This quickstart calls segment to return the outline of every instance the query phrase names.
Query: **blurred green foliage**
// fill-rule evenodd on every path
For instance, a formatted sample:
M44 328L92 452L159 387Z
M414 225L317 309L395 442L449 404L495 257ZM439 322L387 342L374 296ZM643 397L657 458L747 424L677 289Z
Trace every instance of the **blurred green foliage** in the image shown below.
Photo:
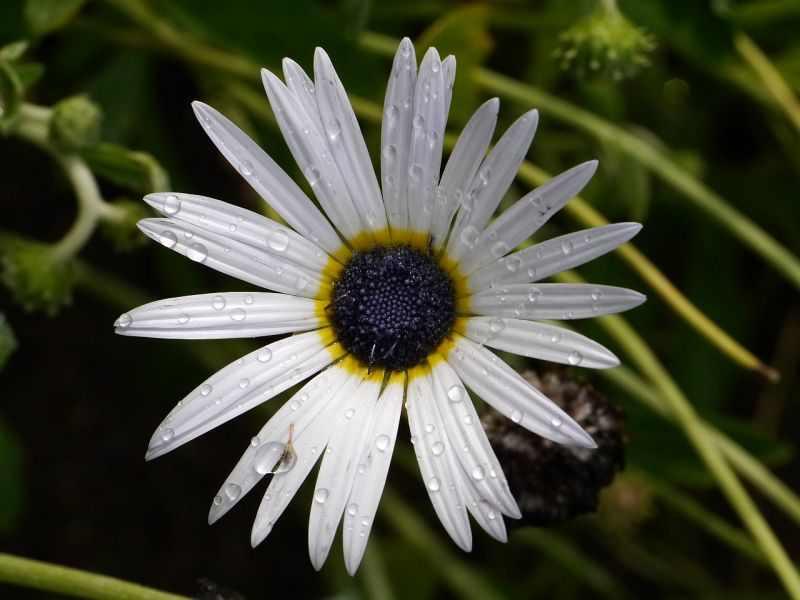
M602 52L625 62L623 79L602 66L563 64L564 43L610 3L511 0L481 3L444 0L389 2L298 0L291 2L162 0L10 0L0 3L0 161L4 167L0 190L0 257L6 266L0 309L14 326L21 348L0 374L4 401L0 417L0 528L7 548L192 594L195 577L210 575L254 598L291 586L303 596L373 597L386 588L394 598L471 597L467 576L500 597L725 598L783 598L782 589L683 432L610 378L576 370L624 407L627 417L629 473L608 490L598 514L549 531L520 530L505 547L476 534L476 550L467 557L449 546L402 451L390 475L390 504L359 578L348 579L335 555L320 576L312 576L304 546L308 498L299 498L265 548L252 553L246 543L252 503L220 527L204 530L205 503L272 406L243 417L216 438L197 440L172 461L141 467L138 452L165 408L206 375L251 348L250 342L124 343L109 333L115 315L145 300L238 287L237 283L147 245L131 225L147 211L135 199L148 191L170 189L205 194L263 212L266 207L215 152L194 120L188 102L199 98L216 106L253 135L287 172L302 180L273 121L260 85L258 66L277 71L285 55L309 69L315 45L327 48L349 92L368 104L360 116L369 147L376 158L380 128L364 115L382 103L390 62L363 39L371 33L415 38L420 56L428 44L457 57L458 69L450 120L454 134L490 92L472 74L481 66L557 96L654 148L796 254L800 254L800 208L797 202L800 133L762 76L737 50L736 35L751 36L796 97L800 92L800 3L796 0L621 0L613 5L641 37L633 53L628 38L605 37ZM637 220L646 224L636 246L690 299L735 339L783 374L782 382L771 385L730 361L662 301L623 260L611 256L580 269L587 279L645 290L651 302L625 317L652 348L702 417L780 475L790 490L799 487L796 384L800 363L800 308L796 288L711 214L699 210L635 154L545 111L529 158L551 173L596 156L602 166L582 197L611 221ZM89 98L104 115L96 136L60 150L85 161L110 209L97 209L89 234L57 268L68 269L69 280L51 278L30 253L60 243L76 222L76 195L58 158L13 131L25 102L48 108L75 96ZM798 522L767 503L759 504L792 557L800 552ZM52 319L20 310L31 287L38 297L76 298ZM577 328L615 350L620 345L599 323L584 321ZM532 107L503 101L498 131ZM15 343L7 323L0 316L0 369ZM585 226L560 216L540 234L545 238ZM699 506L732 530L735 543L696 515ZM100 509L82 499L83 489L96 490ZM129 495L132 503L121 508L105 494ZM79 439L74 454L65 449L67 432ZM518 180L506 202L528 191Z

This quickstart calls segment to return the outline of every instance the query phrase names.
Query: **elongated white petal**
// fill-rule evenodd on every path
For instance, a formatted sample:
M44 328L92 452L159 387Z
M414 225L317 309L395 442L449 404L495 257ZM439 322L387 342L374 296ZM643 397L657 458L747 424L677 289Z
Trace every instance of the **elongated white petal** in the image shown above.
M538 123L538 112L532 109L514 122L503 135L481 165L461 203L448 246L448 253L452 259L459 259L474 247L479 235L497 208L514 179L533 139Z
M459 137L442 174L438 190L431 230L433 245L436 249L441 249L445 243L450 225L454 215L464 198L472 180L486 154L496 125L499 108L499 100L493 97L478 108L468 122Z
M573 419L553 402L530 384L503 361L487 349L459 335L455 335L455 348L446 358L463 382L486 402L516 423L529 430L555 442L578 447L596 448L595 442Z
M614 249L634 237L641 229L641 225L637 223L618 223L575 232L550 239L510 255L499 261L481 268L471 274L468 279L469 288L476 291L508 284L534 282L558 273L584 264Z
M460 265L461 271L467 275L477 268L500 259L533 234L543 225L586 185L596 170L598 162L594 160L586 162L564 172L524 196L504 212L481 233L473 249L465 255Z
M445 113L448 115L452 99L453 91L456 75L456 59L454 55L448 55L442 62L442 69L444 77L445 107Z
M442 65L436 48L430 48L424 56L417 81L414 97L414 113L411 137L411 147L409 157L408 182L409 223L412 230L419 232L428 232L431 224L435 194L439 181L443 140L447 118L445 110L445 94Z
M115 332L121 335L173 339L218 339L256 337L310 330L322 326L323 322L315 312L318 302L313 300L284 294L237 292L185 296L152 302L138 307L119 317L115 323Z
M213 375L196 388L177 405L162 422L152 436L146 456L147 461L160 456L264 402L322 369L339 356L331 349L326 348L325 339L330 335L315 331L285 338L258 349L230 364Z
M408 399L406 404L412 440L425 487L428 493L436 513L445 529L458 546L465 551L471 550L472 540L471 531L462 493L457 484L455 470L459 466L453 463L451 453L444 453L445 445L452 443L447 437L435 406L433 392L429 375L423 374L411 378L408 384Z
M320 415L324 413L334 395L347 379L347 373L342 369L331 367L314 377L297 392L275 413L252 440L237 464L221 486L211 505L208 518L209 524L214 523L225 514L255 486L266 474L278 470L277 476L312 458L316 460L319 454L312 456L308 453L298 453L297 446L308 437L307 433L319 420Z
M327 138L328 147L338 166L348 187L351 196L369 230L381 230L387 227L386 215L380 190L371 160L357 120L345 90L327 54L320 48L316 48L314 58L314 67L317 104Z
M447 437L451 443L445 450L453 453L477 494L499 507L508 515L518 519L521 515L517 503L511 494L501 466L494 453L483 429L473 404L462 383L453 369L447 362L442 362L433 367L432 373L435 403L439 412Z
M412 120L414 112L414 94L417 68L414 47L409 38L403 38L395 55L385 97L381 134L381 181L387 216L390 226L395 229L404 229L408 227L408 180L409 154L411 146Z
M316 92L313 81L303 69L296 62L289 58L284 58L282 62L285 84L295 95L298 100L302 105L306 115L312 119L321 133L324 130L317 105Z
M139 220L138 227L143 233L168 248L194 261L241 280L257 286L279 292L307 297L314 297L329 284L323 281L320 273L288 261L279 253L266 249L256 249L251 246L202 229L189 223L157 218Z
M588 318L626 311L643 303L647 299L644 295L629 289L611 286L588 284L540 284L515 284L489 289L473 295L469 299L470 310L476 314L534 320L545 320L549 319L562 320Z
M503 543L507 542L507 534L501 510L491 502L482 497L476 485L470 480L470 476L462 468L455 472L456 484L462 491L467 509L482 529L495 539Z
M171 219L188 223L202 229L242 243L313 271L322 271L328 263L329 255L316 245L287 227L252 211L215 199L197 195L181 193L156 193L145 196L144 200L157 211Z
M262 499L254 523L251 535L251 544L254 548L265 539L318 460L324 453L332 432L331 419L340 412L344 402L351 397L362 381L361 376L353 374L338 366L332 366L334 372L330 387L337 387L338 391L327 402L325 407L304 432L294 443L297 460L296 465L290 470L275 474Z
M344 512L357 471L359 457L373 426L381 381L364 380L359 387L342 405L338 413L332 415L329 424L333 431L318 475L310 513L308 538L311 563L319 571L326 559L340 521Z
M305 176L315 195L329 218L340 232L348 238L352 238L362 230L363 225L355 200L350 193L339 169L329 150L325 132L319 128L319 114L316 119L306 112L304 105L293 91L288 89L280 79L266 69L262 69L262 81L277 121L292 155Z
M520 355L548 361L590 368L611 368L619 365L619 359L611 352L601 345L588 338L570 330L545 323L498 317L472 317L467 319L465 335L477 343Z
M360 451L355 477L345 511L343 530L344 559L348 574L355 575L361 561L366 547L385 483L397 435L404 392L404 377L396 377L391 379L379 398L372 427Z
M335 255L341 246L341 240L329 223L322 214L291 178L253 141L232 122L210 106L200 102L193 102L192 107L199 121L212 141L227 160L239 171L258 194L273 207L290 226L301 235L322 247L330 254Z

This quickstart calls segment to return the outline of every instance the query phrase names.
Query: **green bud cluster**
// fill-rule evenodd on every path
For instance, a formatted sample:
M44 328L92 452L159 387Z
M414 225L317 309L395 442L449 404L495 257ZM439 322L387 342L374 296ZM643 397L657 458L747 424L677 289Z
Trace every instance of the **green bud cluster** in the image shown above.
M616 9L599 8L578 21L560 35L560 44L553 54L563 69L571 71L579 78L590 77L608 78L618 81L635 76L640 70L650 64L648 55L655 47L655 42L652 36L637 27Z
M42 311L51 316L57 313L62 307L71 303L75 277L74 265L71 260L60 260L54 254L51 246L31 241L16 239L3 244L3 254L0 260L0 280L12 293L17 303L21 305L28 311Z
M86 96L79 95L59 101L53 108L53 114L50 124L49 135L53 143L63 150L69 152L76 152L95 145L100 141L102 112L100 108Z

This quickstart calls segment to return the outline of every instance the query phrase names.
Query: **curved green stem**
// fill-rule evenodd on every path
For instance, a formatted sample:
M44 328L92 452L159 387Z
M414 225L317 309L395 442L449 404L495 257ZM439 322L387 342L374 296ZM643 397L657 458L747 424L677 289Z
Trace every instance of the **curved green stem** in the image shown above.
M190 600L186 597L164 592L118 579L75 569L6 554L0 554L0 581L14 585L81 598L96 600Z

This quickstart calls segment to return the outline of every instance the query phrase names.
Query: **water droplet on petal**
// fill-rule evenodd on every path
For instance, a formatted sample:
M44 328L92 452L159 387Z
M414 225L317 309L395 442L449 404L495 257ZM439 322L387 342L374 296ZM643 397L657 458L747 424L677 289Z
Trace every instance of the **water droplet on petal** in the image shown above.
M375 441L375 445L377 449L381 452L385 452L387 450L390 443L390 439L388 435L382 434L376 437Z
M523 415L522 414L519 410L514 410L511 415L511 420L515 423L519 423L522 419Z
M223 310L226 306L226 302L223 296L218 295L213 298L212 302L212 306L214 310L219 311Z
M207 248L203 244L199 243L192 243L187 249L186 255L189 259L193 261L202 263L207 259L208 255Z
M413 164L409 169L409 174L410 180L414 183L418 183L421 179L423 175L423 170L422 166L418 164Z
M286 445L282 443L273 441L265 444L260 447L256 453L253 465L253 469L260 475L264 475L273 471L278 463L282 458L286 449Z
M575 366L579 365L583 361L583 357L581 353L577 351L571 351L568 356L568 360L569 364Z
M396 160L397 156L397 149L395 145L389 144L384 147L382 153L384 158L388 164L392 164Z
M566 240L562 242L561 246L561 250L564 255L567 255L571 253L573 249L573 245L571 241Z
M454 385L449 388L447 393L448 397L451 402L456 403L462 401L465 395L465 391L463 387L459 385Z
M235 501L240 497L242 490L240 486L234 483L227 483L224 488L224 492L230 501Z
M159 238L159 242L164 246L168 248L172 248L176 245L177 241L177 236L173 231L169 230L165 230L161 232Z
M253 173L253 166L251 162L246 160L239 165L239 169L242 175L246 177L250 177Z
M442 442L438 441L432 445L431 449L434 456L440 456L444 451L444 445Z
M346 511L349 516L353 517L357 515L358 511L358 505L355 503L350 503L347 507Z
M498 318L492 318L489 323L490 332L494 335L498 334L504 330L506 326L506 322L505 319L497 317Z
M175 433L173 429L169 428L166 428L162 430L161 435L161 439L164 443L168 442L174 437Z
M324 504L328 498L329 494L328 490L324 488L320 488L316 490L314 496L314 500L320 504Z
M500 258L509 252L510 248L504 241L499 241L492 245L490 250L492 255L496 258Z
M485 476L485 472L483 468L479 465L474 467L471 472L471 476L474 480L479 481L483 480Z
M213 389L211 385L207 384L202 384L204 385L201 385L199 390L201 395L203 396L207 396L211 393Z
M460 235L461 242L469 248L473 248L478 240L480 233L475 227L470 225L464 228Z
M220 506L223 502L223 497L220 495L216 495L213 500L213 504L216 506Z
M354 415L356 411L352 408L349 409L344 412L344 416L346 420L350 420Z
M246 317L246 311L241 308L235 308L230 312L230 316L231 320L236 321L243 321Z
M530 303L534 304L538 301L542 294L542 290L536 287L531 287L528 294L528 299Z
M250 380L246 378L244 378L239 381L239 384L238 384L241 389L246 389L250 384Z
M563 421L559 418L554 416L551 420L551 425L555 428L559 428L563 425Z
M336 119L327 124L327 133L330 141L335 143L339 139L341 132L341 126L340 122Z
M433 477L428 481L427 486L430 491L435 492L439 491L441 486L439 481L437 477Z
M289 242L289 237L285 231L279 229L273 232L269 237L267 241L270 248L279 252L283 252L287 249Z
M173 195L168 195L165 199L163 212L167 215L171 216L176 215L180 211L181 205L181 200L177 196Z
M271 349L267 347L268 348L263 348L259 350L256 356L257 360L262 363L265 363L270 361L272 357L272 353Z
M130 314L124 313L118 317L114 324L115 327L123 328L127 328L132 324L133 320Z
M252 447L256 447L260 444L260 440L259 439L257 436L255 436L251 438L250 444Z

